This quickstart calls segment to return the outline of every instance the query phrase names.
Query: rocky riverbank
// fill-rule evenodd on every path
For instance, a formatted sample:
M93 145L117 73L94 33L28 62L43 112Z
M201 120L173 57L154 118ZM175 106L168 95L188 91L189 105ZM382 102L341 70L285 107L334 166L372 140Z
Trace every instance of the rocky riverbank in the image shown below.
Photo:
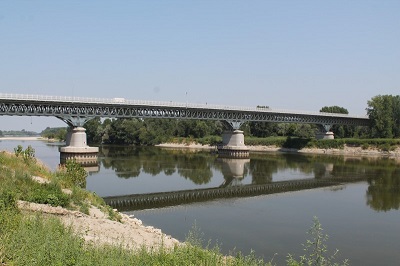
M95 206L91 206L88 215L78 211L73 211L60 207L55 207L45 204L40 204L23 201L18 201L18 206L21 210L59 217L65 226L71 226L77 234L81 236L85 241L97 244L107 244L125 247L132 249L139 249L144 246L148 248L157 248L162 246L166 248L172 248L180 242L166 234L162 233L162 231L151 226L147 226L143 225L141 220L137 219L133 215L129 216L115 210L121 221L115 221L108 219L108 215ZM47 179L36 176L32 176L33 180L42 184L50 182ZM70 194L73 192L67 189L63 189L63 193Z
M106 214L97 208L92 206L89 211L89 215L83 213L78 211L71 211L61 207L54 207L44 204L40 204L22 201L18 201L18 206L21 210L31 212L40 213L45 215L56 216L62 221L65 226L71 226L78 235L82 237L85 241L97 244L106 244L124 247L131 249L139 249L144 246L148 248L158 248L162 246L168 249L173 247L179 243L179 241L166 234L162 233L162 231L151 226L144 226L140 220L122 213L117 213L121 217L120 222L108 219Z

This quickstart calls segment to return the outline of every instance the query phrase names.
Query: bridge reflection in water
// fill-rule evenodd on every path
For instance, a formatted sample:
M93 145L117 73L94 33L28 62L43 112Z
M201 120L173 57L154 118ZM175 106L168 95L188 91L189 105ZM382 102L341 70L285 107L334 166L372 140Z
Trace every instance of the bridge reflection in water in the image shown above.
M241 181L245 174L246 168L246 164L250 163L250 159L239 159L217 158L217 161L220 162L221 168L224 178L224 182L218 187L187 190L182 190L167 192L162 192L104 197L105 202L109 205L121 211L141 210L143 209L156 208L208 201L219 199L246 197L303 190L324 187L339 186L345 183L363 180L366 178L354 177L348 177L342 178L332 177L328 174L323 176L323 178L313 179L292 180L276 182L271 182L263 184L242 184ZM325 173L329 173L330 164L325 167L321 165L326 170Z

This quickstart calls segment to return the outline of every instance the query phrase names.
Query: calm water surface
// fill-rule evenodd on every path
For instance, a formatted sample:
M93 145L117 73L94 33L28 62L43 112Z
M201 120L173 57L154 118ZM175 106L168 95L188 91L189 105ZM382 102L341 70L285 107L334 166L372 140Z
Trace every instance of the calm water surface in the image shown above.
M192 152L154 148L101 147L98 168L92 168L87 181L87 188L103 197L147 193L210 188L264 184L288 180L311 179L325 179L333 177L351 178L360 177L364 180L339 186L306 190L276 194L215 200L154 209L125 211L140 219L146 224L154 226L182 241L195 223L203 233L203 240L221 243L223 252L235 249L247 255L253 249L257 255L280 265L284 264L288 252L297 255L303 254L302 245L308 237L307 232L311 225L313 217L317 216L329 237L328 248L332 251L340 249L338 259L348 258L351 265L400 265L400 254L397 247L400 242L400 163L392 159L356 158L337 156L282 154L271 153L253 154L249 160L232 160L220 159L206 152ZM59 162L58 146L39 141L4 141L0 142L0 150L11 150L19 144L35 148L37 157L55 170Z

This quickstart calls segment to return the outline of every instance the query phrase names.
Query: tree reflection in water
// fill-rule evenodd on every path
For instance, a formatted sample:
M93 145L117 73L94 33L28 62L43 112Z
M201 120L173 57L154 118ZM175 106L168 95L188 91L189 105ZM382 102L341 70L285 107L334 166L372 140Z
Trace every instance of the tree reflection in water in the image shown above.
M197 185L208 184L213 177L213 171L219 171L225 179L221 187L237 185L242 185L242 179L251 178L250 184L259 185L274 182L274 177L278 173L290 170L299 172L305 177L318 179L333 178L361 178L368 181L369 186L366 192L367 205L377 211L399 210L400 204L400 164L397 160L388 158L362 158L354 157L319 155L284 154L278 153L252 153L250 159L229 159L217 158L216 154L211 154L207 151L177 150L152 147L116 146L102 146L100 150L99 159L104 168L114 170L117 176L125 179L138 177L142 172L155 176L163 173L168 176L176 174L191 181Z

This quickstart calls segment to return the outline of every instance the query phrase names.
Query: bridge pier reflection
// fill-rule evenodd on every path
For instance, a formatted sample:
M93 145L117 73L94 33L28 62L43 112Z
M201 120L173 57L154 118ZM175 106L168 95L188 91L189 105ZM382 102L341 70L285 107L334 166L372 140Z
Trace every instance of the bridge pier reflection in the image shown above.
M223 175L225 180L221 186L219 187L225 187L239 185L244 177L245 175L246 164L250 162L249 158L244 159L230 158L219 158L217 159L220 163L221 161L221 167L222 165L221 171Z
M84 166L94 166L98 165L97 159L98 155L99 147L91 147L87 145L87 137L85 133L86 129L82 127L69 126L66 141L66 146L59 148L60 156L60 163L65 164L67 160L74 160L78 163Z

